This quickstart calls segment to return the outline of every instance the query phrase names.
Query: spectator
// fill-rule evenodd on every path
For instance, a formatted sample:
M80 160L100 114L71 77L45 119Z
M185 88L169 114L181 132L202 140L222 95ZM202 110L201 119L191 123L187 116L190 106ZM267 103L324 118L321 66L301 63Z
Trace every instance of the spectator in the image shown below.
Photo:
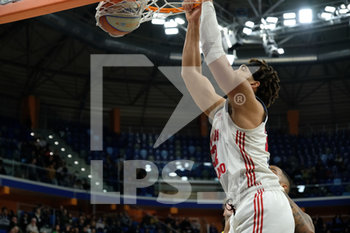
M13 215L11 218L10 224L9 226L9 230L10 232L13 228L18 227L19 232L21 232L19 229L18 219L16 215Z
M55 229L51 232L54 233L60 233L61 232L60 229L60 225L58 224L56 224Z
M36 220L36 224L39 230L40 230L40 229L43 225L42 217L41 212L41 207L38 207L34 209L34 214L33 218L37 219Z
M36 217L35 219L34 216L31 220L30 224L27 225L26 229L26 233L39 233L39 230L36 223L37 223Z
M12 227L9 231L9 233L21 233L22 232L18 226L16 226Z
M2 207L2 209L0 215L0 229L7 230L8 230L8 229L10 225L10 221L7 208L6 207Z
M30 180L34 180L34 181L38 180L37 164L37 160L36 158L32 158L30 165L28 167L28 177Z
M26 227L29 223L29 218L30 220L28 213L26 212L24 212L20 218L20 222L19 225L21 229L25 229Z

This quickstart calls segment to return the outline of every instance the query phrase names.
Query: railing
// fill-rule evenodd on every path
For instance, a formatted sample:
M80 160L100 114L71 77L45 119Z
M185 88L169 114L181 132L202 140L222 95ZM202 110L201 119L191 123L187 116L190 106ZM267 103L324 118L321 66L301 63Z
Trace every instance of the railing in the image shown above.
M76 176L76 174L67 172L60 171L50 168L45 168L12 160L2 159L6 171L6 175L40 182L85 190L90 190L90 181L89 177L83 178ZM202 192L221 193L223 192L221 185L217 179L207 180L199 180L191 179L190 175L184 179L171 181L171 182L163 180L164 176L154 180L154 184L146 188L138 190L141 196L157 196L161 192L167 193L177 191L172 184L177 184L179 188L183 184L190 184L192 193L190 198L193 199L197 198L197 194ZM350 182L342 182L339 180L335 183L299 185L292 186L292 197L302 198L307 197L335 196L350 195ZM108 176L108 178L106 173L103 180L104 186L104 192L122 191L125 184L130 185L125 181L118 175L115 177ZM123 169L121 164L115 174L119 174ZM161 163L153 162L161 168ZM212 167L208 167L205 169L212 169ZM172 172L171 171L172 175L177 175ZM158 173L162 173L160 169ZM185 175L178 174L183 177Z
M32 181L36 181L51 184L58 185L68 187L74 187L80 189L85 189L82 185L79 188L79 182L89 184L88 178L84 179L85 178L78 177L73 173L69 173L69 171L57 170L52 168L46 167L42 167L31 164L23 163L12 160L4 159L0 158L3 162L4 167L7 175L19 178L27 179ZM85 187L88 189L90 187Z

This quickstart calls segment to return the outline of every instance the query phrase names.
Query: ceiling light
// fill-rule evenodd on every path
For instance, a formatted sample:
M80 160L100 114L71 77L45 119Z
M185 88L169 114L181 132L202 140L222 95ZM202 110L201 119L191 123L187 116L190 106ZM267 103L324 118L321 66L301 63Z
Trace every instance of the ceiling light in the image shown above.
M95 183L97 187L99 185L101 184L98 182Z
M164 24L164 27L167 28L173 28L177 27L178 24L174 21L176 20L171 19L170 21L166 21Z
M102 190L104 191L102 192L107 193L107 190L105 189Z
M82 169L80 170L84 172L85 170L85 168L80 168Z
M327 12L332 13L334 13L336 10L336 8L332 6L326 6L324 10Z
M252 33L252 29L250 28L245 27L243 30L243 33L247 35L251 35Z
M55 145L59 145L59 142L57 141L54 142Z
M313 13L312 9L301 9L299 12L299 22L303 24L305 24L312 23L313 19Z
M188 179L188 177L184 176L182 177L181 178L182 181L187 181Z
M51 135L48 136L49 139L53 139L53 136Z
M31 136L35 136L35 133L33 132L30 133Z
M164 25L165 21L165 19L155 18L153 18L151 22L152 24L159 25Z
M333 14L327 12L323 12L322 14L321 12L321 18L328 21L329 19L330 21L333 17Z
M88 177L90 180L92 176L91 175L90 173L88 176Z
M74 161L74 164L77 165L80 163L78 161Z
M180 25L181 25L185 24L185 20L179 17L177 17L176 19L175 17L175 22Z
M273 24L277 24L278 20L278 18L276 17L267 17L266 20L267 23Z
M249 28L253 28L255 25L255 23L251 21L247 21L245 24L245 26Z
M278 51L279 54L281 55L285 53L285 52L283 48L279 48Z
M348 9L349 11L350 9L350 5L349 3L347 7Z
M342 8L338 10L338 13L341 15L347 14L349 10L345 8Z
M283 16L284 19L295 19L296 17L296 13L292 12L288 13L284 13Z
M67 155L68 158L72 158L72 155L70 154Z
M49 156L53 156L53 152L48 153L51 155Z
M65 150L65 148L61 148L61 151L64 152Z
M297 25L296 24L296 20L294 19L288 19L283 21L284 26L288 26L289 27Z
M153 23L151 24L159 25L163 25L165 22L166 15L165 15L161 13L155 13L153 16L153 18L151 22Z
M166 28L165 30L165 34L168 35L175 35L179 33L179 32L178 28Z

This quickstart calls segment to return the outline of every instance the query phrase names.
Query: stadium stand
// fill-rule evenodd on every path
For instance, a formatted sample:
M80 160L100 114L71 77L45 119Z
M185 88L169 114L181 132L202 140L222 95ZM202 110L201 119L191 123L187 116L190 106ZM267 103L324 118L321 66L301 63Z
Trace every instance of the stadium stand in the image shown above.
M93 160L103 160L105 182L116 190L120 189L117 180L122 179L122 160L137 159L154 161L159 168L163 168L167 162L175 160L188 159L196 162L191 171L178 170L176 174L195 180L216 180L215 170L211 169L210 158L207 154L210 138L187 135L177 135L173 137L158 148L154 149L153 145L158 135L151 133L125 132L118 135L105 128L104 147L104 152L92 152L86 149L90 139L88 128L78 124L69 124L61 121L53 126L55 132L88 164ZM281 132L269 131L269 150L271 154L270 164L278 165L289 174L293 181L292 197L338 196L350 194L349 172L350 168L349 156L350 150L350 130L340 130L330 133L323 132L306 135L293 136ZM0 172L4 174L11 170L12 175L42 182L88 190L89 188L88 179L77 177L66 165L65 156L61 156L64 152L50 149L50 139L40 137L40 135L31 136L32 131L22 126L13 119L2 119L7 123L0 129L0 156L8 162L0 161ZM141 196L155 196L153 187L139 191ZM8 169L10 160L20 162L16 169Z

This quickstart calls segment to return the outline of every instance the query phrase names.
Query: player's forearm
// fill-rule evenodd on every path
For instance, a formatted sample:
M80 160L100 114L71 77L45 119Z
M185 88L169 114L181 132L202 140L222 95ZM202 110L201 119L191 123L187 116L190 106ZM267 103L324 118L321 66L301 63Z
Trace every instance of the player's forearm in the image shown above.
M196 71L201 72L200 70L201 66L201 61L199 45L199 41L200 35L199 33L200 27L199 23L194 23L192 22L188 24L185 43L184 45L183 52L182 66L191 67L193 67Z
M214 90L208 79L200 73L200 65L199 42L199 23L189 23L186 35L186 38L183 51L182 68L182 76L187 88L197 105L204 111L211 106L205 103L209 101L208 100L206 95L208 95Z
M286 196L290 204L292 211L295 223L295 233L313 233L316 231L315 230L311 217L302 211L290 197L286 194Z

